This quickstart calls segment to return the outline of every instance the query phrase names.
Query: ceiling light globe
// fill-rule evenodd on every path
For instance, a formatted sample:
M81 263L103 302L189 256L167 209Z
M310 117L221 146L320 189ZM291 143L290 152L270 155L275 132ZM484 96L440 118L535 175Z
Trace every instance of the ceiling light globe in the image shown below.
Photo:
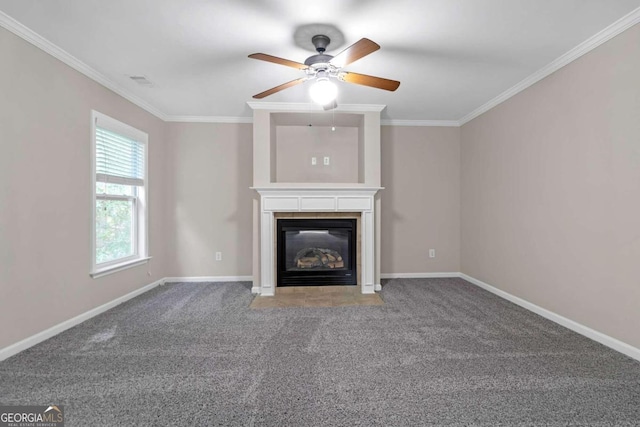
M327 77L322 77L317 79L315 83L311 86L309 92L312 99L315 103L322 105L326 105L334 101L337 95L337 88L335 84L330 81Z

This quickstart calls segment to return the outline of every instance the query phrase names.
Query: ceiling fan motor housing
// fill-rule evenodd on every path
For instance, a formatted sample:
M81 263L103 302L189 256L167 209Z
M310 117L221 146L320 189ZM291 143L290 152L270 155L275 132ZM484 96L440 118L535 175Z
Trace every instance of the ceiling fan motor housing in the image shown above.
M321 35L316 35L312 37L312 43L315 47L316 51L321 54L326 50L326 48L330 43L330 38L324 35L319 34Z
M322 54L317 54L319 55L314 55L306 59L304 63L305 65L312 66L319 64L327 64L327 67L329 62L333 57L334 56Z
M327 47L330 43L330 38L324 35L316 35L312 37L312 42L315 47L318 54L311 56L305 60L304 64L310 66L314 66L315 69L324 69L328 68L329 61L333 58L333 56L325 54L324 53Z

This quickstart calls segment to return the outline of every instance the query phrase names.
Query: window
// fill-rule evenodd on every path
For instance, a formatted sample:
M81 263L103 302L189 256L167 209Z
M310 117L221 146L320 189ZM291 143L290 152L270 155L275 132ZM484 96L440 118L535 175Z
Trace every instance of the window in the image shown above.
M92 265L91 276L97 277L145 262L149 259L147 237L148 210L147 205L147 146L148 138L147 134L95 111L92 114L93 148L92 152L93 164L93 210Z

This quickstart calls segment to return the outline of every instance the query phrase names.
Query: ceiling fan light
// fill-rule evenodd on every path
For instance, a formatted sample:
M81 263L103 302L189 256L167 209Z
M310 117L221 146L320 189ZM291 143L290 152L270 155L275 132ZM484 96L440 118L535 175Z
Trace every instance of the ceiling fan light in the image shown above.
M314 102L321 105L326 105L332 102L336 98L337 94L337 88L335 84L330 81L328 77L319 77L310 88L309 91L311 97Z

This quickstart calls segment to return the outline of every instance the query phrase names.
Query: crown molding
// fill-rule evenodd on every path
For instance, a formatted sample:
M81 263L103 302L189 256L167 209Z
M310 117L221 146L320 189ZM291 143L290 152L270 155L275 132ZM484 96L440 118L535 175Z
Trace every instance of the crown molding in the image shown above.
M512 87L483 105L466 115L459 120L461 126L500 104L531 86L594 49L633 26L640 22L640 7L631 12L558 58Z
M405 126L428 127L459 127L461 123L457 120L401 120L390 119L386 120L381 120L381 126Z
M164 121L169 122L194 123L253 123L253 117L210 116L165 116ZM404 126L427 127L460 127L459 121L453 120L381 120L381 126ZM362 108L344 111L356 111L363 112ZM274 109L280 109L285 107L280 106ZM292 111L309 111L307 110L294 110ZM273 109L271 108L257 108L260 109ZM286 108L287 112L292 110ZM310 110L313 111L323 111L321 110Z
M577 59L633 26L640 23L640 7L639 7L520 82L458 120L382 120L380 125L395 126L435 126L458 127L463 125L500 104ZM0 26L35 46L153 115L164 121L171 122L216 123L251 123L253 118L222 116L169 116L151 104L132 94L116 83L56 45L33 31L0 10ZM306 112L324 112L321 106L310 103L254 102L246 102L253 110L280 110ZM344 104L331 111L340 112L381 112L387 105L363 104Z
M256 102L250 101L246 104L254 110L280 110L288 112L323 112L325 111L321 105L310 103L297 103L275 102ZM372 104L341 104L336 108L326 112L380 112L386 108L386 105Z
M221 116L167 116L163 119L167 122L197 123L253 123L253 117L243 117Z
M165 120L165 114L150 104L138 97L130 93L120 86L105 76L48 40L33 31L5 13L0 10L0 26L28 42L69 66L136 105L162 120Z

